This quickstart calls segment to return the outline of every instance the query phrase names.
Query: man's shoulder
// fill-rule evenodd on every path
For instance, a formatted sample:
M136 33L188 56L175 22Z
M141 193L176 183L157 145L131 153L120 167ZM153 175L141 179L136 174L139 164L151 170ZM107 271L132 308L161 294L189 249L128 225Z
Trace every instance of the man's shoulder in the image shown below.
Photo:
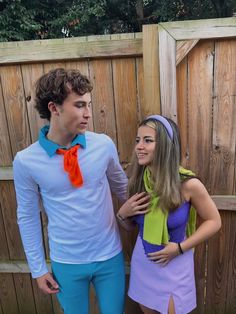
M35 142L22 150L17 152L15 159L16 158L24 158L24 159L33 155L35 155L42 151L42 148L38 141Z
M108 143L113 143L112 139L107 135L103 133L99 133L88 131L86 131L85 136L86 136L86 140L88 140L88 142L105 143L103 144Z

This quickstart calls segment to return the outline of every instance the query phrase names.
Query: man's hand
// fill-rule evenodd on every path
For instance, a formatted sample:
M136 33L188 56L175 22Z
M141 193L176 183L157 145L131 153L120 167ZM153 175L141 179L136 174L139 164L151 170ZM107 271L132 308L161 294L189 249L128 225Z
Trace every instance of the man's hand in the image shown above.
M49 272L44 275L40 277L36 278L37 283L40 290L42 290L43 293L48 294L54 294L59 292L59 287L57 283L53 278L51 272L50 274Z

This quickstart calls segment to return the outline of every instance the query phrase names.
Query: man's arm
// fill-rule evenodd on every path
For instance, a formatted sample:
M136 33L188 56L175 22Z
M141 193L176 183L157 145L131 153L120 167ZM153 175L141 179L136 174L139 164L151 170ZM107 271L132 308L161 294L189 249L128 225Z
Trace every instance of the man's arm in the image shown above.
M112 192L117 196L119 200L123 202L126 201L127 197L127 188L128 180L126 175L121 165L120 164L118 155L117 150L112 140L110 138L109 140L109 145L110 159L107 170L107 175Z
M46 288L46 286L53 286L55 285L49 277L53 277L48 272L44 255L42 236L40 215L39 196L38 186L29 174L26 166L21 161L19 154L17 154L14 160L13 165L14 180L17 202L17 219L24 248L31 273L33 278L37 278L37 283L40 279L41 289L45 292L51 293ZM47 277L43 280L42 280L45 276Z

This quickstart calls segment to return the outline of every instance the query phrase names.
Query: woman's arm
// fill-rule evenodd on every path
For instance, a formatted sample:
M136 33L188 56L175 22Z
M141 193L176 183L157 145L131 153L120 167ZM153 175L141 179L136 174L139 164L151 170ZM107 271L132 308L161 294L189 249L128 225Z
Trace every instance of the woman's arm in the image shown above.
M216 233L220 229L221 225L221 219L218 211L215 204L208 193L205 187L200 180L194 178L184 182L182 186L182 195L186 201L190 201L192 205L196 210L198 214L203 221L196 231L188 238L187 238L179 244L173 242L169 242L164 249L160 250L160 251L148 254L149 258L155 262L165 265L172 259L178 255L192 248L208 239Z
M200 180L196 179L191 179L183 184L183 194L185 198L189 199L192 205L196 210L198 214L203 221L196 231L188 238L183 241L181 245L183 252L192 248L213 236L221 227L221 220L220 215L217 209L215 204L208 193L205 187Z
M137 193L128 199L121 207L117 213L117 218L121 225L123 227L128 231L132 230L135 225L134 222L129 218L133 216L147 213L150 210L148 209L150 197L146 192L140 192L142 193Z

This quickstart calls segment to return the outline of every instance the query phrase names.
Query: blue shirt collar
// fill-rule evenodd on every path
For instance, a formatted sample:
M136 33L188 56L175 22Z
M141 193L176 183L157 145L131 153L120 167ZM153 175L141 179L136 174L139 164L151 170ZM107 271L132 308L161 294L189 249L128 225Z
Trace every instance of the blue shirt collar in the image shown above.
M49 130L49 125L45 125L40 131L39 136L39 143L47 153L50 156L48 157L52 157L55 153L58 148L62 148L66 149L66 147L62 146L59 145L48 139L47 138L46 136ZM78 144L82 146L80 147L86 148L86 141L85 134L78 134L73 140L71 144L71 148L72 147Z

